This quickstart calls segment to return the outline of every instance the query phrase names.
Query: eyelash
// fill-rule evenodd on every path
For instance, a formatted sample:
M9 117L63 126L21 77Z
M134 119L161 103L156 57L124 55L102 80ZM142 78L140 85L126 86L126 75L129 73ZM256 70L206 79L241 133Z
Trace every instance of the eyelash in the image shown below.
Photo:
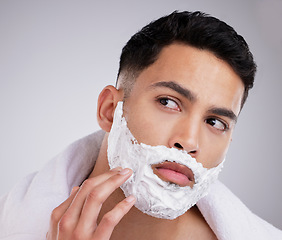
M156 100L161 106L166 108L170 110L179 111L180 111L180 109L179 105L176 100L172 99L168 97L158 97ZM178 109L176 110L167 106L163 103L161 102L163 101L171 101L177 105Z
M226 122L222 120L217 118L218 117L210 117L206 119L205 122L210 125L218 131L225 132L229 130L229 126ZM161 105L163 106L161 107L169 108L167 109L177 111L172 108L165 106L165 104L161 102L164 101L170 101L174 102L178 107L180 112L180 109L179 105L176 100L174 100L168 97L159 97L155 99L157 100L156 101ZM211 123L208 122L210 121L218 121L223 125L223 129L218 128L214 127Z
M207 119L204 121L208 124L209 124L217 130L223 132L225 132L229 130L229 125L224 121L215 117L211 117ZM214 121L218 121L223 125L223 129L217 128L213 126L213 125L208 122L212 120L212 121L216 120Z

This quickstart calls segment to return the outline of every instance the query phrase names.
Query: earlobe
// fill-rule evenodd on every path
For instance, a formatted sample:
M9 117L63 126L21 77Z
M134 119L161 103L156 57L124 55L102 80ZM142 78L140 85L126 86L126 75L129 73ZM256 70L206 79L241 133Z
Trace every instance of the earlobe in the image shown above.
M107 132L109 132L111 128L113 121L114 112L117 105L117 102L122 100L122 93L119 89L118 91L114 86L106 86L101 92L98 99L97 110L97 119L98 123L103 130Z

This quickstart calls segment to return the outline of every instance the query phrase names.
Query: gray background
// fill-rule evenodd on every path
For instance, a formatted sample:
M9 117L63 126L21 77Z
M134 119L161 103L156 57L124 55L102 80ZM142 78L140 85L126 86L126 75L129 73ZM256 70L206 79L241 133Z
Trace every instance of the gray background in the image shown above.
M0 144L1 148L0 155L1 166L0 171L0 194L4 194L18 181L27 174L41 168L51 158L64 149L67 144L98 129L96 121L96 101L99 93L106 84L114 84L118 67L118 62L121 49L130 36L150 21L175 10L200 10L205 11L227 22L243 35L249 44L258 65L258 72L255 86L239 119L225 166L220 178L254 212L282 230L282 192L281 188L282 178L281 169L282 129L281 125L282 113L282 85L281 81L282 43L281 25L282 21L282 0L225 1L227 0L205 1L180 0L136 1L54 1L0 0Z

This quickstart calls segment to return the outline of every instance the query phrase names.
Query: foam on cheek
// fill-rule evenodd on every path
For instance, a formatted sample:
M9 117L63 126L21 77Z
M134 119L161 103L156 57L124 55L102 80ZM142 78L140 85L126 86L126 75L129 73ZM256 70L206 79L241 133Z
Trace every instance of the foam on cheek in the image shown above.
M120 166L124 168L132 168L133 174L121 187L126 197L132 194L137 198L135 206L144 213L148 214L155 217L169 219L173 219L183 214L201 198L207 194L209 185L215 181L223 165L223 162L216 167L211 169L204 168L201 163L199 163L186 152L178 150L174 148L168 148L164 146L151 146L143 143L139 144L127 127L126 119L122 117L122 109L123 103L119 102L115 111L114 120L108 139L108 161L111 169ZM165 161L169 161L178 163L186 166L191 169L194 175L195 183L193 187L188 186L184 187L161 180L153 171L151 165L160 163Z

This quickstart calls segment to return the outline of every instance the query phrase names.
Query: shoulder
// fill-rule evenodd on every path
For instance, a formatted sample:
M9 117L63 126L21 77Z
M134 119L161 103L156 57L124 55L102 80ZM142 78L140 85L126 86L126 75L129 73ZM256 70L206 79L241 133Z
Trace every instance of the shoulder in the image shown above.
M248 207L226 187L223 183L216 181L211 187L208 195L200 200L197 205L202 214L211 228L216 234L219 239L229 239L227 240L236 239L282 239L282 231L276 228L256 215L248 209Z

